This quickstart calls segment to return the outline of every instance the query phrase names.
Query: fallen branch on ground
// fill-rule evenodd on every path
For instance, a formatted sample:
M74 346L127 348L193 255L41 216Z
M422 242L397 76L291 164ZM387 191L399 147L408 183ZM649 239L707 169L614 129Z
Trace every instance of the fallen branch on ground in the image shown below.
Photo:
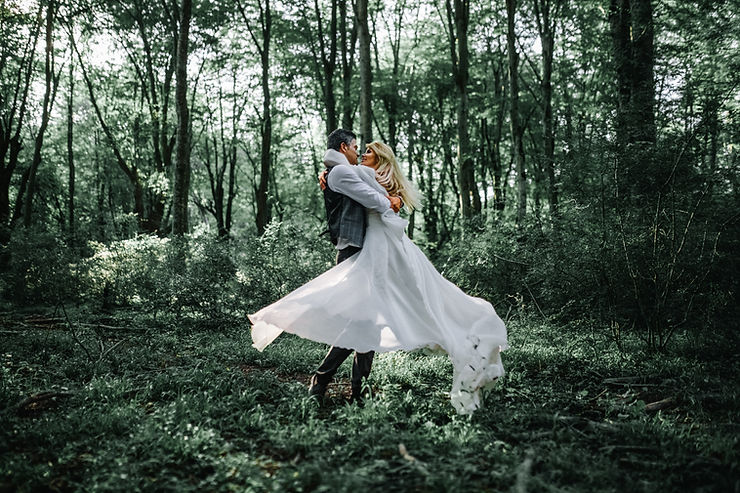
M672 407L675 403L675 399L673 397L669 397L658 401L646 404L645 409L646 411L653 412L660 410L665 409Z
M42 403L44 404L53 399L61 397L69 397L75 394L73 392L65 391L45 391L29 396L16 405L16 413L21 414L33 410L31 406L35 407Z
M644 386L658 386L663 384L657 384L645 383L649 380L653 380L659 377L656 375L646 375L644 376L635 376L619 377L607 378L603 380L603 383L609 385L619 385L623 386L627 385Z

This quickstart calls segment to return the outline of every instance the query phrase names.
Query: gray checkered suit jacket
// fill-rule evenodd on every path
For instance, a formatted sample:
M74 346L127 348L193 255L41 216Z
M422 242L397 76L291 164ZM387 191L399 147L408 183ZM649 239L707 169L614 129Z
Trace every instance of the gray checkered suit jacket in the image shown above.
M324 191L324 200L328 225L328 229L332 243L336 245L339 238L343 238L349 241L350 243L361 247L363 245L366 225L366 219L365 208L359 203L345 195L332 191L328 185ZM330 173L333 167L329 167L328 172Z

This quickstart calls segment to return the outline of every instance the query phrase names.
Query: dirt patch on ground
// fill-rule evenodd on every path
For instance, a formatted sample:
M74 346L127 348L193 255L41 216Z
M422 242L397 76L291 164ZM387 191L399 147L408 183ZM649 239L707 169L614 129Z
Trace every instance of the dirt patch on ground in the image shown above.
M297 372L280 372L273 368L267 368L254 365L244 364L237 365L245 376L255 372L266 372L274 375L277 380L284 383L295 382L299 382L305 387L307 392L312 374ZM333 382L328 385L326 396L332 400L349 400L351 396L351 381L346 378L335 378Z

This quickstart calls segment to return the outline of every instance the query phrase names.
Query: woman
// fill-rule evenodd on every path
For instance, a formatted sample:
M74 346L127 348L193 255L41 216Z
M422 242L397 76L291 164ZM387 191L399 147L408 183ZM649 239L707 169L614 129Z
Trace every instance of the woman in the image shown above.
M465 295L459 288L442 277L421 251L404 233L407 222L389 209L384 214L368 211L364 244L360 252L269 306L251 315L253 344L260 352L284 330L308 339L362 352L384 352L424 348L441 349L447 352L453 364L453 384L450 394L452 404L460 414L470 414L481 405L479 391L504 373L499 353L507 347L505 326L489 302ZM362 180L380 192L401 197L406 207L413 210L419 206L418 194L402 172L390 147L378 141L368 144L359 167Z

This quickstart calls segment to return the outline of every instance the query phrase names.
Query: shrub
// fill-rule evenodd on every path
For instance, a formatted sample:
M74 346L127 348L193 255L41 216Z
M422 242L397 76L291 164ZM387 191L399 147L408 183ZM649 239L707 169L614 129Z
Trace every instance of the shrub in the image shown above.
M712 323L715 314L733 310L731 300L736 289L736 261L730 253L737 244L737 227L733 222L721 223L721 217L736 218L721 196L708 203L707 186L695 191L689 182L672 185L654 197L644 197L639 205L618 203L611 199L586 205L573 201L561 203L558 219L545 226L532 221L519 227L503 223L489 224L482 232L466 231L464 241L447 244L439 253L437 264L446 276L470 294L484 297L493 303L501 314L523 303L547 316L566 322L589 319L612 330L617 337L628 327L652 349L664 349L677 331L696 330Z
M238 286L238 299L242 301L245 313L252 312L275 301L331 267L336 254L330 242L319 235L315 228L308 227L303 223L296 221L273 221L261 237L242 243L237 252L237 261L239 268L237 272Z
M273 221L261 237L241 239L218 239L203 233L189 235L179 241L145 235L104 245L99 243L91 244L95 254L85 260L86 299L99 301L104 305L140 306L155 314L164 313L180 316L188 315L203 318L217 324L236 317L240 318L274 301L324 271L331 266L332 246L312 229L297 221L287 222Z
M3 253L8 263L7 268L2 273L2 280L5 287L5 296L14 300L17 304L40 303L55 304L62 300L76 298L80 288L75 253L54 233L41 228L18 228L13 234Z

